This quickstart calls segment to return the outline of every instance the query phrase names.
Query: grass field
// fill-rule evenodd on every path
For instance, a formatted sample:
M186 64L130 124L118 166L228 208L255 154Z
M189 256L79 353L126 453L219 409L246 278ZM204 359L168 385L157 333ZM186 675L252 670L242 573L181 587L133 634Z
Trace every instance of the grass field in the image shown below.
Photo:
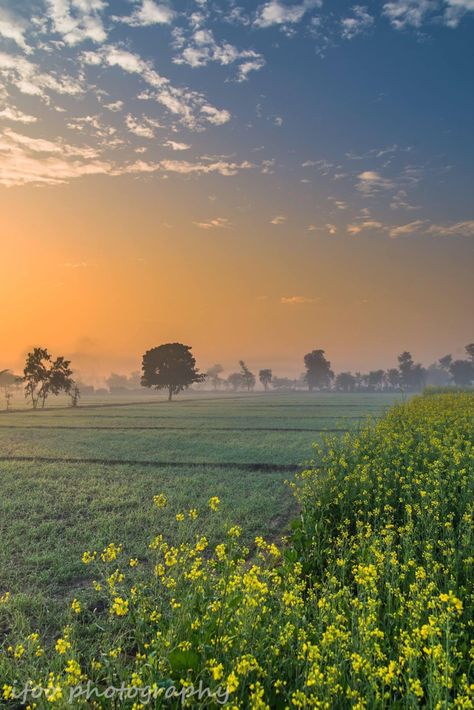
M131 518L126 502L135 466L102 465L105 481L76 462L55 469L56 489L42 476L40 480L47 493L21 522L22 501L30 500L35 477L15 468L4 474L9 486L4 499L18 506L8 512L11 529L21 524L15 550L11 531L4 573L9 575L35 552L42 557L35 600L26 581L34 578L33 568L24 577L22 591L0 596L0 675L8 708L19 708L15 694L25 687L39 692L37 709L77 707L128 708L176 708L185 706L203 709L220 705L233 709L280 710L292 707L352 710L395 708L473 708L474 680L472 676L474 613L473 537L474 493L474 397L471 393L414 398L363 427L337 413L353 430L341 436L339 431L314 447L315 461L293 479L300 510L286 546L274 542L292 506L282 484L283 449L266 442L267 468L226 468L184 465L166 472L152 464L143 468L152 473L154 488L147 497L146 485L133 494L138 507ZM356 398L257 398L231 404L222 400L206 405L203 413L215 408L215 420L224 424L223 410L233 405L245 422L262 408L262 423L278 416L272 409L284 408L283 421L311 418L319 405L323 422L331 407L349 410ZM62 568L67 575L79 536L84 575L57 587ZM89 705L83 695L86 683L111 697ZM51 611L59 598L71 602L52 626ZM181 402L184 416L203 403ZM246 544L259 528L264 533L250 550ZM369 398L365 408L382 408L383 401ZM118 701L116 692L122 685L130 694ZM32 633L27 621L35 621L39 633ZM45 506L56 512L43 520ZM151 514L149 497L155 493L154 510ZM200 696L201 684L211 695ZM46 598L49 615L40 606ZM285 431L284 438L301 433ZM86 572L96 581L89 585Z
M224 513L234 521L243 522L248 541L262 533L274 538L283 533L296 508L286 481L312 457L312 444L328 432L339 433L360 426L368 416L379 416L394 400L395 396L371 395L351 395L301 394L291 395L182 396L171 404L160 398L136 403L116 398L98 402L93 398L83 400L77 409L62 407L60 402L39 412L24 410L0 414L0 594L7 590L19 595L26 613L36 617L44 606L53 620L64 603L89 581L80 560L83 549L92 546L98 548L117 538L146 558L148 537L158 527L166 532L173 523L172 511L201 506L214 494L222 498ZM171 506L157 519L150 502L157 491L167 494ZM217 538L221 524L212 517L200 521L209 539Z

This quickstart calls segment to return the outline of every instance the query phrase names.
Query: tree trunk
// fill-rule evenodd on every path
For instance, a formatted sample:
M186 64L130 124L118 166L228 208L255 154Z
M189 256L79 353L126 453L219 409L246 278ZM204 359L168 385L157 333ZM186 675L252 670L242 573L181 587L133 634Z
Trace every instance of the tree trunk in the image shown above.
M169 391L168 401L172 401L172 387L168 387Z

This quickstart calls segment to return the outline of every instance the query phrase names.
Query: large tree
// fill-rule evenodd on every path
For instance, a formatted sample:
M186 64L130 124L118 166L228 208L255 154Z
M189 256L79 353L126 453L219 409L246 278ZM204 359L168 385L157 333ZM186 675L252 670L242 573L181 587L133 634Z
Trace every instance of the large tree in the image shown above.
M331 363L326 359L324 350L313 350L312 352L308 353L304 356L304 362L306 369L305 379L310 392L311 391L316 388L321 389L329 386L330 383L334 376L334 373L331 369Z
M259 371L259 379L264 388L265 391L267 391L269 386L272 381L272 379L273 375L272 370L267 368L268 369L263 369Z
M22 380L25 386L25 397L31 400L33 409L37 409L39 404L44 407L46 399L50 394L57 395L62 391L69 393L74 385L73 372L70 366L70 361L59 355L54 361L47 349L41 348L34 348L27 356Z
M236 391L243 386L243 380L241 372L234 372L229 375L226 381L227 384L231 387L233 391Z
M158 389L168 389L168 400L172 401L172 396L187 388L194 383L202 382L206 376L197 370L196 361L191 352L191 347L180 343L167 343L151 349L144 354L142 364L142 377L141 382L142 386Z

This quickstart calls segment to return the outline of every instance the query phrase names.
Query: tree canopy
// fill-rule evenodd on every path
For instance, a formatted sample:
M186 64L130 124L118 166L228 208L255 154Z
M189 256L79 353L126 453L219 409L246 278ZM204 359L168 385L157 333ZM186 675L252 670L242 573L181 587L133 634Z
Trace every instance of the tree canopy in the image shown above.
M331 363L326 359L324 350L318 349L306 354L304 357L304 362L306 369L305 379L309 389L311 391L316 388L318 389L328 387L331 381L334 377L334 373L331 369Z
M191 352L191 347L180 343L167 343L151 349L144 354L142 364L142 375L141 382L142 386L158 389L167 389L169 402L174 396L194 383L202 382L206 376L196 369L196 361Z

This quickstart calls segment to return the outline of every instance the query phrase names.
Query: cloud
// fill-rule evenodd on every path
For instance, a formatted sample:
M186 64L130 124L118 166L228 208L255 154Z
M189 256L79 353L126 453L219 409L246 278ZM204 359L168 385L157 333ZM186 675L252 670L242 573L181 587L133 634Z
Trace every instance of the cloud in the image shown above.
M14 107L6 107L0 111L0 119L27 124L33 123L37 121L37 117L27 114Z
M172 140L168 140L163 144L174 151L184 151L190 149L191 146L189 144L177 142Z
M384 225L380 222L375 220L366 220L366 221L354 224L347 225L347 231L351 234L357 234L365 230L375 230L373 229L381 230L385 229Z
M6 39L9 39L16 43L20 48L27 52L31 52L32 50L27 44L24 37L27 27L27 23L24 19L13 14L10 10L0 7L0 36Z
M328 224L325 225L330 235L333 235L337 233L337 227L333 224L328 223Z
M230 120L230 113L224 109L219 109L209 104L202 94L186 88L180 88L172 86L169 80L158 73L150 62L143 59L138 55L126 49L113 45L105 45L95 52L83 52L82 57L84 63L93 66L101 66L118 67L127 73L137 75L154 90L141 92L138 97L139 99L156 101L166 108L170 113L178 117L180 121L190 129L198 129L203 127L207 124L222 125Z
M301 21L306 12L321 5L320 0L305 0L301 3L290 5L283 4L280 0L270 0L260 8L254 21L254 26L261 28L265 28L276 25L279 26L284 26L297 23Z
M441 22L449 27L453 28L457 27L461 19L466 13L474 11L474 0L394 0L383 5L383 14L387 16L394 28L400 30L410 27L420 28L426 21L436 21Z
M281 304L293 306L294 305L313 303L317 300L316 299L303 296L299 295L293 295L295 296L281 297L280 302Z
M358 181L356 185L356 189L366 195L371 195L380 191L392 189L395 185L394 181L385 178L375 171L363 171L358 176Z
M167 4L159 4L151 0L142 0L141 5L128 17L114 17L115 20L129 25L133 27L141 27L159 24L170 25L177 14Z
M209 230L210 229L223 228L227 228L231 225L227 218L217 217L217 218L206 220L208 221L194 222L195 225L201 229Z
M72 96L84 93L83 78L75 79L64 73L59 76L52 73L41 72L34 63L24 58L0 52L0 75L22 93L28 95L41 97L45 102L49 103L48 90L59 94Z
M105 9L108 3L104 0L45 0L47 9L47 15L51 21L54 31L61 35L65 43L71 46L76 45L88 39L100 44L106 40L107 34L104 28L101 14Z
M284 215L278 215L276 216L270 220L270 223L273 225L279 225L284 223L287 221L287 217Z
M111 173L112 167L109 163L95 159L96 152L87 147L77 147L66 144L61 141L56 142L40 139L36 139L16 133L8 129L0 135L0 184L8 187L19 186L27 184L46 185L56 185L65 183L73 179L87 175Z
M138 161L124 168L120 174L124 172L135 173L146 172L169 172L184 175L204 175L214 173L220 174L225 177L233 176L242 170L247 170L256 166L246 161L239 163L225 161L205 162L196 162L173 160L165 160L155 163L147 163L143 161Z
M117 101L104 104L104 108L105 108L113 112L118 112L122 110L124 106L124 102L120 100L117 100Z
M344 18L341 21L341 36L345 39L349 40L366 31L374 25L374 18L367 12L367 7L359 5L357 5L352 8L353 16Z
M226 66L240 61L237 73L237 81L241 82L247 80L249 73L261 69L265 64L264 58L254 50L239 50L233 45L227 42L220 44L215 40L213 32L208 29L199 28L195 30L187 44L183 36L179 36L178 42L180 49L180 54L173 59L175 64L187 64L193 68L202 67L212 62Z
M125 121L126 125L129 131L135 135L142 138L153 139L155 135L153 128L148 121L140 122L130 114L127 114Z
M415 232L419 232L426 223L426 220L415 220L415 221L402 225L395 227L391 227L389 230L389 236L392 238L396 238L403 235L407 234L411 234Z
M468 220L455 223L450 225L433 224L426 230L426 234L438 236L453 236L474 237L474 220Z

